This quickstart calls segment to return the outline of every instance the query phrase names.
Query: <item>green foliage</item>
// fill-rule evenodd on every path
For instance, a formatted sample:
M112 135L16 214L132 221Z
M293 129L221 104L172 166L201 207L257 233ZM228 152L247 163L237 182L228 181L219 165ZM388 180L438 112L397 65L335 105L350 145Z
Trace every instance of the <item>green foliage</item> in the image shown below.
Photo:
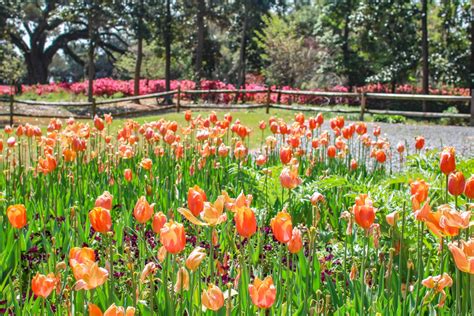
M405 123L406 121L406 117L399 115L386 115L377 114L373 115L373 121L377 122L394 123Z

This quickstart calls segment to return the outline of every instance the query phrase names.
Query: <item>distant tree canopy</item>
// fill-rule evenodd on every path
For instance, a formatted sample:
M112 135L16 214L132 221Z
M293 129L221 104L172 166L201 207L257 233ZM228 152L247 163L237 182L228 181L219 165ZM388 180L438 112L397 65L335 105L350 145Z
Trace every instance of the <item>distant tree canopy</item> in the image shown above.
M263 75L267 83L307 88L330 86L338 84L356 86L372 82L381 82L393 85L407 83L420 85L423 76L422 25L423 8L421 0L372 1L368 0L308 0L302 1L268 0L255 1L251 0L218 1L208 0L147 0L125 1L100 0L66 1L57 0L17 1L0 0L0 44L4 47L0 62L21 60L0 71L0 81L9 82L14 76L25 83L45 83L49 81L77 80L107 76L124 79L156 78L217 79L233 83L239 86L245 85L247 74ZM471 2L467 0L427 0L428 49L429 83L433 86L449 85L470 86L471 35Z

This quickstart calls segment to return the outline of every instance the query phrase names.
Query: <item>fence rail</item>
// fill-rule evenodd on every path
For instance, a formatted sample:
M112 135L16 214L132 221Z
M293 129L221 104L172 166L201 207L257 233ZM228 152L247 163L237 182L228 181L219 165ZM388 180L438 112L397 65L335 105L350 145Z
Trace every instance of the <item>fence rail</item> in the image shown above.
M97 114L97 106L125 102L129 102L162 97L176 96L176 104L160 106L158 109L130 111L113 115L119 117L130 115L136 115L152 113L174 109L178 112L182 109L246 109L265 108L268 114L271 108L302 111L314 111L344 113L359 113L359 119L364 120L365 113L372 114L401 115L410 117L431 118L455 118L470 119L470 125L474 127L474 88L471 92L471 96L456 96L409 94L368 93L348 92L306 91L271 89L272 88L251 90L245 89L182 90L178 86L177 90L106 100L92 100L92 102L54 102L27 100L15 99L13 95L8 97L0 96L0 102L9 104L9 112L0 112L0 116L8 115L12 125L14 117L54 117L49 115L37 115L14 112L14 104L21 104L31 106L74 107L90 107L92 118ZM470 102L470 114L458 113L450 113L428 112L384 110L370 109L367 102L373 100L448 102ZM271 94L278 94L278 101L282 95L348 98L359 100L360 109L352 109L316 108L312 106L300 105L271 104ZM240 94L256 94L258 93L266 93L265 103L255 104L233 104L229 105L215 104L181 104L182 95L219 94L230 94L238 96ZM88 118L90 115L73 115L77 118Z

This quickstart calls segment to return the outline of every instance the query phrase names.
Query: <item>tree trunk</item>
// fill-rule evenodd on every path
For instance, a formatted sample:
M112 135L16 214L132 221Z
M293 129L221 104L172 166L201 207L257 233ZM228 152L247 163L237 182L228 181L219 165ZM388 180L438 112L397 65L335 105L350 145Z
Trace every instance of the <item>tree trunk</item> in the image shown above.
M88 20L89 45L88 50L88 101L91 102L93 101L93 82L95 74L94 56L95 46L95 32L93 23L94 19L93 12L95 3L94 2L90 8L89 7Z
M197 14L196 18L197 30L197 45L196 50L195 71L196 89L200 89L200 81L202 77L203 70L202 69L203 58L204 40L205 30L204 17L206 8L205 7L205 0L197 0Z
M48 70L49 64L52 62L47 59L41 54L33 53L34 52L25 55L26 68L27 68L28 79L27 80L28 84L48 84L48 74L49 74Z
M349 36L350 28L349 30L350 16L351 12L347 11L346 13L344 25L343 36L342 51L343 55L343 59L344 71L348 76L348 84L350 89L351 89L354 83L351 75L349 69L350 69L349 64ZM351 0L347 0L347 8L351 8Z
M422 22L422 65L422 88L424 94L429 94L429 77L428 44L428 40L427 17L428 12L427 7L427 0L422 0L422 10L421 14ZM423 112L427 112L427 106L426 101L423 101Z
M165 50L165 81L166 91L171 91L171 43L172 39L171 20L171 0L167 0L166 5L166 26L164 34ZM172 97L167 97L165 99L166 104L172 104Z
M242 29L242 33L241 37L239 57L238 72L238 85L241 89L245 89L246 71L246 48L247 38L248 18L248 14L247 5L244 5L244 19ZM242 94L242 102L246 101L245 100L245 94ZM235 97L238 98L238 93Z
M134 78L134 95L137 96L140 94L139 88L140 86L140 81L141 69L143 53L143 40L142 27L143 19L142 15L143 5L143 1L140 1L139 12L137 16L138 20L137 31L137 54L135 67ZM140 104L140 103L139 99L138 101L137 99L135 103Z

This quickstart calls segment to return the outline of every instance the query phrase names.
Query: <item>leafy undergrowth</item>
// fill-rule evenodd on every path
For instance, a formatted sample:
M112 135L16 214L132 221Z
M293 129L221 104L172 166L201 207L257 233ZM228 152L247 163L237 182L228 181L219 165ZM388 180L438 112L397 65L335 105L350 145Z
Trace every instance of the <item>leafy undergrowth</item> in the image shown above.
M46 131L38 126L7 127L1 137L1 176L0 257L0 313L16 315L101 315L128 309L128 315L256 315L358 315L469 314L472 310L470 274L471 243L458 251L458 239L470 241L470 198L474 198L474 159L461 159L449 148L442 153L424 150L424 138L418 137L407 157L405 143L391 144L380 136L380 128L369 131L364 123L347 124L341 116L330 120L331 130L322 130L323 115L307 118L298 113L294 120L275 118L260 123L252 131L229 114L219 120L214 113L186 113L183 120L125 121L119 126L109 117L88 122L51 120ZM249 143L256 149L249 153ZM449 174L449 193L446 183Z

